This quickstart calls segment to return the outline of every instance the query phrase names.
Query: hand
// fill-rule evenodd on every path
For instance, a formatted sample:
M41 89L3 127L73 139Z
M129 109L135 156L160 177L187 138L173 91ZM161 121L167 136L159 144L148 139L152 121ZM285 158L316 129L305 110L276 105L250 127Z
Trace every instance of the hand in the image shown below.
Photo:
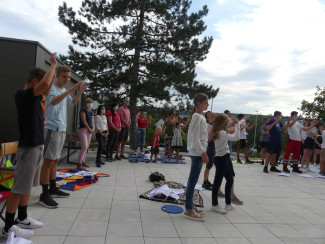
M237 124L238 122L237 118L233 115L231 115L231 119L233 122L233 124Z
M246 127L249 127L250 125L250 123L246 123Z
M208 163L209 161L209 159L206 153L203 153L202 155L202 159L204 163Z
M74 90L78 89L79 87L83 85L83 82L81 81L79 82L78 82L73 86Z
M296 118L299 119L302 117L302 114L301 114Z
M56 52L52 53L50 57L50 61L51 65L55 65L56 67L57 63L56 56Z
M278 124L279 123L279 119L278 118L274 120L276 121L273 123Z
M81 91L82 93L87 89L88 85L89 84L83 83L82 82Z
M153 145L152 147L154 150L155 146L155 145Z
M216 117L216 114L212 112L209 114L209 122L212 124L214 121Z
M253 125L256 125L257 124L257 120L256 119L253 123Z
M246 121L251 117L248 115L246 115L242 118Z
M120 132L122 130L119 128L115 131Z
M313 120L311 124L314 126L316 126L318 124L318 120Z
M150 120L152 119L152 115L150 113L148 116L149 121Z
M130 128L130 124L127 124L127 128Z
M91 134L92 134L92 129L90 128L88 128L88 133Z
M104 133L104 137L108 137L109 133Z

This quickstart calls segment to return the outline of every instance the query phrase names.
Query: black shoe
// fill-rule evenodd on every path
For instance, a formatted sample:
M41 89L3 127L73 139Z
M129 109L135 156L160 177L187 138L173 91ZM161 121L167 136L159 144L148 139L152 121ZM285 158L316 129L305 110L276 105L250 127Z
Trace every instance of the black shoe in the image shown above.
M117 154L115 157L116 160L121 161L121 156L120 158Z
M57 208L59 204L55 201L52 198L49 194L41 194L40 197L39 204L40 204L48 208Z
M113 162L113 159L112 158L108 158L107 161L109 162Z
M70 194L63 191L56 187L54 190L51 190L50 188L49 192L51 197L62 198L66 198L70 196Z
M265 173L269 173L268 168L268 166L264 166L263 171Z
M297 166L293 166L293 168L292 172L298 173L301 174L302 172Z
M281 170L278 170L275 166L271 166L270 171L275 172L281 172Z
M96 164L96 167L100 168L101 166L101 164Z
M105 165L105 162L100 162L101 165Z
M290 170L286 167L288 166L283 166L283 172L288 173L290 173Z
M248 159L246 159L245 164L253 164L254 162Z
M204 183L203 183L202 187L206 189L207 190L212 190L212 187L206 182Z
M126 156L122 155L119 157L123 159L128 159Z
M242 162L238 157L237 162L238 163L242 164Z
M264 165L264 161L262 159L261 164L262 165Z
M207 184L210 185L211 188L213 185L209 180L207 180Z

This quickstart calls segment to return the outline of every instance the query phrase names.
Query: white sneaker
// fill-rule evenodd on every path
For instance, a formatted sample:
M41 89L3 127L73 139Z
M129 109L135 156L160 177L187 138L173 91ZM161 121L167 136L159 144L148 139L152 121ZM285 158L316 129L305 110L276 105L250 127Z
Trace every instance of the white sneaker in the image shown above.
M306 171L305 167L301 167L300 169L302 172L306 172Z
M15 225L24 229L34 229L42 227L44 224L41 222L34 219L30 217L27 217L25 220L21 221L17 218L15 222L17 223Z
M227 205L226 203L225 208L225 210L230 211L230 210L234 210L235 209L234 205L231 204Z
M211 210L221 214L225 214L228 212L224 209L223 209L218 205L214 206L213 207L212 205Z
M31 230L29 230L23 229L15 225L14 225L7 231L9 232L5 232L4 228L2 231L2 235L4 236L8 236L10 232L14 233L14 236L17 237L24 238L28 238L33 235L33 231Z
M305 172L312 172L310 168L309 167L305 169Z

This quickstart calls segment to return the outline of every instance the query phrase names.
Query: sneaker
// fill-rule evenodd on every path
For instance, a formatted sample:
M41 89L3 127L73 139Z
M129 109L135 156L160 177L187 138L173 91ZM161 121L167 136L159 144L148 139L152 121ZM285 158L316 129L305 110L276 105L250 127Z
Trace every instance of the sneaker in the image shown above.
M299 170L298 166L293 166L293 168L292 172L298 173L301 174L302 172L303 171Z
M3 236L8 236L10 232L13 232L15 237L22 238L28 238L33 235L33 231L31 230L26 230L19 227L15 225L13 225L8 231L7 233L3 228L2 233Z
M113 159L112 158L108 158L107 161L109 162L113 162Z
M207 184L209 184L212 188L213 184L208 180L207 179Z
M278 170L275 166L271 166L270 171L275 172L281 172L281 170Z
M248 159L246 159L245 164L253 164L254 162Z
M238 157L237 162L238 163L242 164L242 162Z
M305 172L312 172L310 168L309 167L305 169Z
M188 218L193 220L202 222L206 220L205 219L203 215L197 213L196 211L188 212L185 211L184 213L184 217Z
M40 197L39 204L40 204L48 208L57 208L59 204L55 201L52 198L49 194L41 194Z
M221 214L225 214L228 212L224 209L223 209L218 205L214 206L212 206L211 209L213 211Z
M121 157L120 157L116 155L115 158L116 160L121 161Z
M283 172L288 173L290 173L290 170L286 167L288 166L283 166Z
M237 198L237 196L233 196L235 197L231 197L231 202L237 205L243 205L243 201L242 201Z
M121 155L120 158L124 159L128 159L125 155Z
M101 164L96 164L96 167L100 168L101 166Z
M264 166L263 171L265 173L269 173L268 168L268 166Z
M203 209L199 209L195 207L194 210L197 214L204 215L204 210Z
M100 164L102 165L106 165L104 164L106 163L101 161Z
M34 219L30 217L27 217L25 220L21 221L17 218L15 221L15 225L21 228L26 229L34 229L42 227L44 224L41 222Z
M206 189L206 190L210 190L211 192L212 188L207 182L206 182L202 184L202 187Z
M220 191L219 193L218 191L218 197L223 198L225 197L225 194L224 193Z
M262 165L264 165L264 161L262 159L261 164Z
M235 209L234 205L230 204L228 205L227 203L225 206L225 210L227 211L234 210Z
M49 192L51 196L51 197L62 198L66 198L70 196L70 194L63 191L56 187L55 189L51 191L51 190L50 188Z

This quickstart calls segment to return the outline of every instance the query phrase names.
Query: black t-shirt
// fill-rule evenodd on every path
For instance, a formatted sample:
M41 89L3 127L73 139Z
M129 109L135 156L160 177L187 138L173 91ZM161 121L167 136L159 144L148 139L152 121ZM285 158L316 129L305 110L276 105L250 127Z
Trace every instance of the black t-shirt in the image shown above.
M42 111L41 102L44 96L40 95L36 97L34 95L34 87L28 89L22 90L18 90L15 96L15 99L18 117L19 133L20 131L19 147L33 147L44 144L44 120L42 115Z

